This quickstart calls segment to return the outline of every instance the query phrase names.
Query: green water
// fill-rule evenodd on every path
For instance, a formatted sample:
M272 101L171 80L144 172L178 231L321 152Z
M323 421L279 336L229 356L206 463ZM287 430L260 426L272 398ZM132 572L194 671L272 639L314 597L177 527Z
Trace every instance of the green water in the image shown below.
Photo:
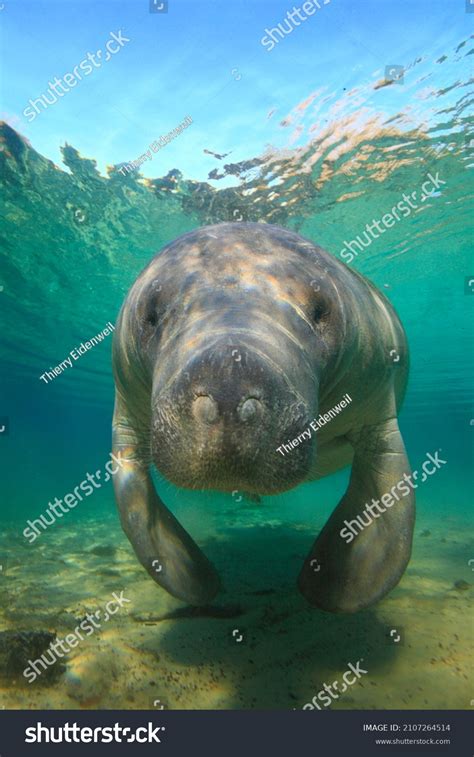
M133 634L122 618L121 635L110 643L122 662L117 673L111 650L100 658L101 675L110 677L109 691L98 698L75 693L83 678L33 690L20 681L3 681L2 696L9 707L154 706L144 671L134 694L117 682L130 671L128 659L154 651L167 659L167 669L187 684L186 695L161 679L162 698L172 707L299 707L309 700L328 675L372 649L372 680L378 688L369 698L353 693L335 707L469 707L471 698L466 681L470 663L469 599L472 595L474 546L472 535L473 342L472 177L474 150L469 147L469 100L464 81L468 47L445 51L447 62L424 61L414 86L414 107L409 116L380 102L364 115L340 100L330 123L317 125L304 147L269 151L230 172L234 182L225 189L187 176L186 155L173 176L153 182L112 172L106 177L72 148L63 149L64 165L57 168L5 124L1 129L4 203L1 222L2 265L0 282L2 387L0 415L8 417L8 433L2 433L2 493L0 555L7 567L0 579L1 629L65 631L79 607L124 587L135 594ZM226 591L215 603L240 605L238 620L176 620L153 647L157 625L140 625L141 638L134 635L144 614L180 606L157 589L138 565L119 526L110 481L29 547L22 535L27 519L40 516L54 497L61 497L108 460L113 399L110 335L47 385L39 377L115 319L128 289L153 254L180 234L208 223L240 219L280 224L314 241L335 256L372 221L391 211L406 193L419 192L429 173L441 181L438 190L359 253L350 264L379 287L394 305L406 330L411 352L411 374L399 422L413 469L420 466L428 452L440 450L447 463L417 491L418 516L413 559L399 586L376 607L348 619L330 616L307 607L294 586L301 559L346 488L349 470L279 496L264 498L260 505L221 494L180 491L157 477L161 496L201 544L224 577ZM222 692L213 699L202 679L202 665L221 670ZM384 643L384 628L402 624L406 643L397 649ZM120 562L87 552L96 544L112 545L127 563L122 575ZM291 686L267 691L284 658ZM427 71L437 98L415 100ZM238 650L228 633L244 626L248 645ZM468 583L463 590L452 588L456 580ZM160 678L158 662L148 679Z

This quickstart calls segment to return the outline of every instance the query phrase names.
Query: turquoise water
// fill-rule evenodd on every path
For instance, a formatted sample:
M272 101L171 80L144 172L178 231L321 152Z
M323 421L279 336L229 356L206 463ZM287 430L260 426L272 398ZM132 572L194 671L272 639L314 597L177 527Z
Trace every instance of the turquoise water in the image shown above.
M321 27L294 31L270 53L260 51L258 31L285 17L285 4L260 5L246 37L225 57L226 74L198 92L200 76L210 75L211 59L192 70L197 41L185 48L170 6L166 75L182 83L184 64L194 84L193 97L178 108L172 90L166 93L173 117L154 116L154 136L174 129L189 111L194 123L174 140L169 155L144 165L145 176L119 173L118 166L141 155L152 141L141 113L151 95L151 58L147 56L142 90L121 96L130 142L126 150L113 132L92 144L78 131L75 104L57 103L38 117L38 130L19 122L19 104L43 89L25 87L1 129L2 192L0 302L2 316L0 416L8 417L8 432L2 433L1 581L0 631L49 630L63 636L86 607L102 604L113 591L130 590L135 603L112 628L100 632L71 655L66 674L46 687L0 673L2 701L12 707L150 707L159 696L170 707L300 707L350 662L366 656L371 683L355 687L332 707L470 707L472 697L467 680L471 667L472 527L473 345L472 172L474 160L470 79L472 52L467 13L448 28L439 3L428 23L440 33L416 45L416 20L409 20L405 42L394 42L377 64L367 53L324 76L318 66L310 73L304 60L324 33L325 63L330 69L331 5L321 10ZM349 265L370 279L393 303L407 332L412 370L399 422L413 469L438 449L447 463L417 493L418 517L412 562L398 587L375 607L350 618L330 616L307 607L294 586L301 559L346 488L349 470L257 504L219 493L181 491L156 476L160 495L202 545L224 577L226 590L214 604L240 607L237 617L162 620L181 605L156 588L139 566L118 523L110 481L29 546L21 534L27 523L109 460L113 390L109 335L47 384L39 377L115 320L128 289L151 257L164 245L186 231L211 223L244 220L279 224L314 241L336 257L375 219L382 219L406 194L420 196L428 174L438 178L438 189L359 252ZM339 32L361 50L382 45L355 23ZM99 110L91 129L100 129L103 81L80 95ZM384 4L380 34L403 27L402 12L392 15ZM385 83L384 67L396 60L405 65L403 82ZM384 628L403 626L404 646L387 645ZM134 42L149 34L150 15L133 21ZM91 695L96 667L111 684ZM244 627L246 645L236 646L230 631ZM20 24L22 5L5 23ZM230 156L197 158L206 149ZM101 40L111 27L104 9ZM126 683L133 673L137 682L132 692ZM237 65L243 81L228 74ZM210 24L211 3L202 11ZM140 140L132 120L144 128ZM126 66L124 48L119 66Z

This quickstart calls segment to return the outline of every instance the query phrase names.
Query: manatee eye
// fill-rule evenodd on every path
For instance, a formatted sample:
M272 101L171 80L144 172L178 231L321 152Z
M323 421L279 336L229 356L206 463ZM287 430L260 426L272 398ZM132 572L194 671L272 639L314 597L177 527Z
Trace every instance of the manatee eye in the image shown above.
M141 323L141 334L143 339L147 342L156 335L157 331L157 327L159 323L159 317L155 307L150 304L144 314L143 319Z
M313 320L317 323L322 321L328 316L329 312L324 303L320 301L314 306L313 312Z
M157 325L158 321L157 315L155 311L153 310L148 313L148 314L146 318L146 324L152 327L154 327Z

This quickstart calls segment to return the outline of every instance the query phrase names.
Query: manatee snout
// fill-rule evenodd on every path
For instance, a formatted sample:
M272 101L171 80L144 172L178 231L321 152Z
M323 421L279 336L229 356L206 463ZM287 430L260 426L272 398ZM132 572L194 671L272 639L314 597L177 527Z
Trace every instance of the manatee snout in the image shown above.
M194 398L192 405L192 412L195 420L198 422L206 423L211 425L219 421L223 414L223 407L209 394L200 394ZM236 422L249 423L257 421L264 414L265 409L259 397L249 396L244 396L238 403L236 407Z
M179 487L228 491L238 489L251 493L275 493L297 486L307 474L312 452L310 444L286 461L277 452L276 440L287 441L312 417L312 411L289 382L282 369L264 354L264 344L251 346L234 341L230 344L226 341L206 347L197 354L190 355L183 368L172 371L173 378L166 383L166 376L155 373L152 428L152 452L155 465L166 478Z

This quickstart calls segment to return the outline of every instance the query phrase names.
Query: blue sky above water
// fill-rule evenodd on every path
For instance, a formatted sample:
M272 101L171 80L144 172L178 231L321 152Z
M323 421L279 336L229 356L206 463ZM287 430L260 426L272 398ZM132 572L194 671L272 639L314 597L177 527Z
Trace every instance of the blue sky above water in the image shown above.
M84 157L95 158L102 173L107 165L135 160L161 135L173 129L189 114L194 124L140 169L145 176L154 177L178 166L188 177L205 179L218 162L203 149L230 154L226 161L235 162L260 154L268 143L281 148L289 145L290 131L278 125L295 106L317 90L340 97L353 87L372 83L384 77L385 65L410 66L417 57L442 55L468 36L474 16L466 13L464 0L449 2L421 0L394 3L389 0L332 0L285 37L269 52L260 42L267 29L277 25L294 6L286 0L259 0L221 4L215 0L169 0L168 13L150 13L148 0L128 2L5 2L1 17L3 50L2 115L42 153L61 165L60 146L67 142L77 148ZM104 49L112 31L130 39L124 47L29 123L23 112L30 102L48 90L48 82L73 70L89 53ZM393 86L377 96L389 114L405 107L407 88Z

